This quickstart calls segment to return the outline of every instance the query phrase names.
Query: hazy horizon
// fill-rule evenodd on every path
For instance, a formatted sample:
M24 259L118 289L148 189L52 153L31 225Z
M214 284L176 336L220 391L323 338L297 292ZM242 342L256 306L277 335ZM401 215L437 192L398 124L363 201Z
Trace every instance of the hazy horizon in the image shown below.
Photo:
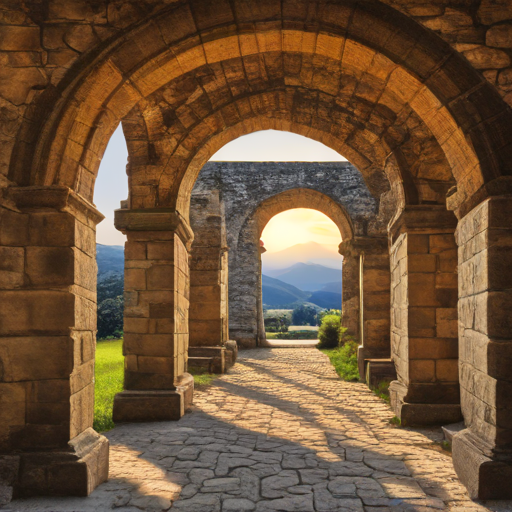
M294 133L271 130L265 130L242 136L227 144L211 157L210 161L310 161L314 162L337 161L347 161L344 157L321 143ZM128 180L125 172L128 154L124 135L120 125L111 137L100 166L95 186L94 203L105 218L97 227L97 242L103 245L123 245L127 237L113 227L114 210L120 208L120 202L128 197ZM265 229L266 247L270 254L302 241L316 240L323 245L330 246L336 251L341 239L339 232L330 219L315 210L298 209L287 211L272 218Z

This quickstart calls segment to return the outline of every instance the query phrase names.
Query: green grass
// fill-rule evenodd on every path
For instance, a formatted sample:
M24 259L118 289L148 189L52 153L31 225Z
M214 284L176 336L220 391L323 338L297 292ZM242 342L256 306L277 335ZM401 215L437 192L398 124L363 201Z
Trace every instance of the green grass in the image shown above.
M202 390L209 386L218 375L216 374L211 374L203 370L195 368L188 368L188 372L193 375L194 379L194 385L195 389Z
M95 396L94 419L93 427L96 431L101 432L109 430L115 426L112 419L113 402L115 394L123 390L124 366L124 358L122 354L122 339L97 342L96 352L95 381Z
M346 381L359 381L359 375L357 359L357 343L348 340L343 346L333 349L322 349L321 351L329 357L331 363L335 367L336 371L341 378Z
M390 402L389 389L389 385L390 383L386 381L383 381L378 383L379 384L375 387L371 388L374 393L380 398L388 402Z
M114 396L123 390L124 368L124 358L122 354L122 339L98 341L96 351L95 380L95 396L94 419L93 426L96 431L101 432L108 431L114 427L114 423L112 417ZM193 374L195 387L200 390L204 389L211 384L218 375L205 373L195 369L189 369L189 373Z

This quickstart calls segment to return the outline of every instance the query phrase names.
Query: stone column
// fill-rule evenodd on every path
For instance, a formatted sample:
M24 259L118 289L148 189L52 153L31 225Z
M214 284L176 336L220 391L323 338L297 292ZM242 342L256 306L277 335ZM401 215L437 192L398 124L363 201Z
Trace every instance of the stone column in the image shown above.
M459 261L459 360L461 403L466 429L453 437L453 463L459 477L468 490L471 497L477 499L512 499L512 286L512 196L491 197L477 206L459 221L456 233Z
M340 244L340 253L344 255L342 288L343 296L343 325L348 328L347 333L359 339L358 360L360 376L364 381L366 362L370 359L390 359L390 321L389 317L390 295L390 281L389 256L387 240L383 237L358 237Z
M116 395L114 402L114 422L178 420L191 403L193 395L193 378L187 371L189 290L189 249L194 235L184 219L176 211L163 209L145 210L122 210L115 211L115 226L128 236L125 246L125 308L123 352L125 356L125 370L124 391Z
M94 365L96 322L96 263L95 226L103 218L94 207L67 188L68 187L42 187L10 188L13 209L0 208L0 455L0 474L17 496L40 495L63 495L86 496L108 477L108 441L92 429L94 402Z
M342 272L342 325L347 328L347 334L359 340L360 322L360 261L361 255L359 249L352 239L339 244L339 253L343 255Z
M235 362L237 354L236 342L229 342L228 287L228 252L225 225L225 218L219 191L212 190L205 194L196 193L191 200L191 225L195 235L191 250L190 309L189 325L190 335L189 355L191 364L209 369L215 373L222 373Z
M258 323L258 327L257 346L264 346L266 343L266 332L264 320L263 308L262 285L262 266L261 255L265 253L266 250L263 244L263 241L259 240L259 255L258 259L259 271L258 292L259 290L257 306Z
M404 425L424 425L456 422L461 419L457 361L457 257L454 233L456 222L456 217L443 206L422 206L408 206L390 228L392 286L391 291L391 342L392 356L397 372L397 380L392 382L390 388L391 406Z

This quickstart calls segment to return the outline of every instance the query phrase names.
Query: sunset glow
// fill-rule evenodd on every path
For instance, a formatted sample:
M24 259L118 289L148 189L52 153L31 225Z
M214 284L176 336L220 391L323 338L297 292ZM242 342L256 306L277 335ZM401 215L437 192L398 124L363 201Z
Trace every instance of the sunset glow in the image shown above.
M340 233L334 222L325 215L315 210L299 208L286 211L277 215L270 220L266 226L261 237L268 252L277 252L294 245L312 241L332 248L337 251L337 247L341 241Z

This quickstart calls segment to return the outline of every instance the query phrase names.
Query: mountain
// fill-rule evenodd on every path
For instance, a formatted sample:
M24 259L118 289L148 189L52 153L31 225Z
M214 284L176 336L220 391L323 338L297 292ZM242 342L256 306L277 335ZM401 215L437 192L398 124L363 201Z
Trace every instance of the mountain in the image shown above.
M291 285L265 275L262 275L262 302L268 306L281 306L290 305L297 302L301 303L307 300L310 294L299 289Z
M304 291L319 291L327 284L337 281L341 284L342 276L341 268L336 269L317 264L301 263L296 263L289 268L267 271L265 275L270 275L270 277L277 278L281 281L292 285Z
M328 283L323 286L320 291L337 293L341 293L342 287L341 283L340 281L336 281L334 282Z
M124 272L124 246L110 246L99 244L97 244L96 249L97 251L96 256L98 268L98 278L101 279L111 275Z
M272 270L287 268L297 263L314 263L333 268L341 268L342 256L338 253L336 249L313 242L301 244L297 244L286 249L274 253L270 252L264 253L262 257L262 263L263 273L267 275Z
M341 309L342 299L341 293L337 293L325 291L317 291L312 293L308 300L310 302L319 306L323 308L330 309Z

